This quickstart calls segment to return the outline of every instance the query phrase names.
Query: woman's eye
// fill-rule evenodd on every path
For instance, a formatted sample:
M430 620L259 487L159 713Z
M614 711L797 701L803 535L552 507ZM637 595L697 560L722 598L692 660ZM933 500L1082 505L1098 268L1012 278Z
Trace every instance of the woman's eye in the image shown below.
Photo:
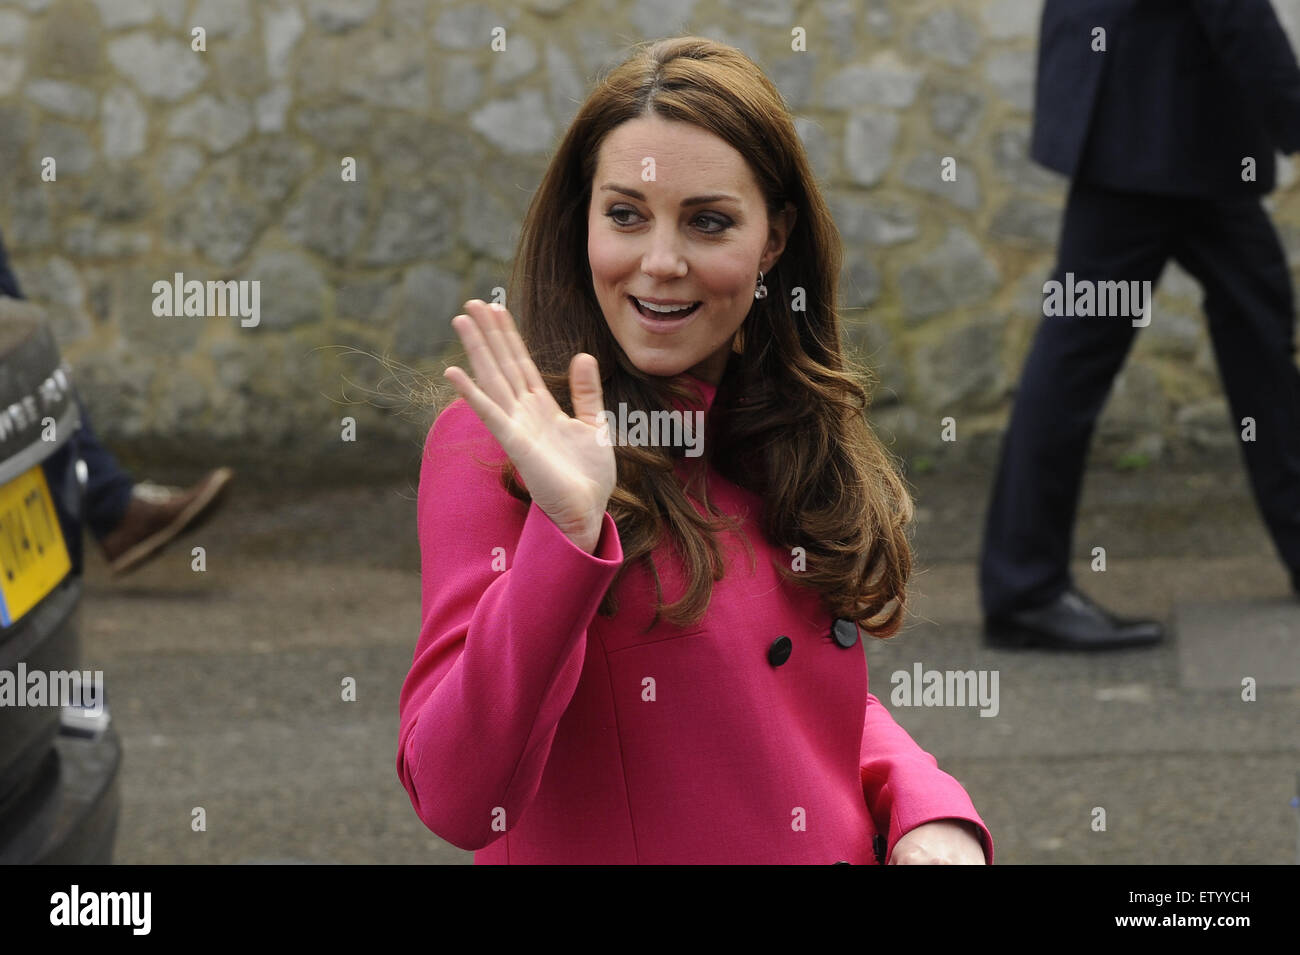
M730 221L720 216L708 215L703 215L698 218L708 221L716 223L717 227L714 231L721 232L730 227Z
M709 214L701 214L692 221L702 221L713 223L716 227L705 231L710 234L716 234L726 230L731 225L730 221L720 216ZM615 218L621 216L632 216L636 215L635 211L627 208L616 208L604 214L618 225L623 226L631 225L631 222Z

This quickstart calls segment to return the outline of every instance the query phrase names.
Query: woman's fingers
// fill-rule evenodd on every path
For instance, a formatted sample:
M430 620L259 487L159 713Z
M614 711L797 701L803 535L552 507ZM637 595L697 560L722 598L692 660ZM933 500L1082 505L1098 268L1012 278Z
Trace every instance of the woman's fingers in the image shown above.
M486 305L479 300L472 300L475 311L483 315L500 336L493 334L487 339L504 377L515 391L515 399L521 399L524 394L530 394L544 406L550 416L564 415L545 383L518 331L517 325L508 309L499 305Z
M566 417L544 382L508 310L475 298L465 303L467 314L453 320L452 325L461 337L475 372L483 397L493 400L507 419L516 416L521 407L546 415ZM570 382L576 418L594 426L600 423L599 413L604 410L598 367L594 356L580 355L570 364ZM528 394L542 404L540 408L522 400ZM468 402L470 396L457 386Z
M482 329L480 319L468 314L454 317L451 325L461 338L474 373L474 379L478 387L488 396L503 408L513 407L515 394L501 371L499 364Z
M504 447L512 425L509 416L503 411L498 403L481 389L474 382L463 370L456 366L449 366L444 372L444 376L449 380L496 439Z
M528 389L523 370L512 342L508 336L505 325L506 317L500 306L489 305L481 300L475 299L466 303L466 307L476 318L500 370L504 380L511 390L512 395L517 401Z
M507 309L502 309L505 320L506 335L514 350L521 358L521 364L525 380L530 390L547 394L549 393L534 362L528 352L511 314Z
M601 423L600 413L605 410L597 360L587 353L579 353L572 358L570 366L570 386L575 418L594 427L599 427Z

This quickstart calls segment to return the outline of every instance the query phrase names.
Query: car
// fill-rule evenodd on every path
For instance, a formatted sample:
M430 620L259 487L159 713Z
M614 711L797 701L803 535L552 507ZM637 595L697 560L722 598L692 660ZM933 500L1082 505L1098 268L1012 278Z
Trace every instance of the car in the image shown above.
M121 742L110 717L101 672L80 681L72 675L81 673L80 607L83 588L82 545L87 468L78 453L79 413L70 369L62 359L42 310L14 299L0 298L0 863L110 864L120 812Z

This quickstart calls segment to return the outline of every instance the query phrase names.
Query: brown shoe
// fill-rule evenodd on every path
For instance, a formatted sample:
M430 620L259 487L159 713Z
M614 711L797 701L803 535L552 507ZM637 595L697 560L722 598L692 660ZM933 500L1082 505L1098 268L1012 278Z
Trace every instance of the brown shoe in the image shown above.
M120 524L99 542L112 574L117 575L135 568L151 557L218 500L220 493L233 476L232 468L222 467L211 472L190 489L160 486L147 481L138 483L133 488L131 500Z

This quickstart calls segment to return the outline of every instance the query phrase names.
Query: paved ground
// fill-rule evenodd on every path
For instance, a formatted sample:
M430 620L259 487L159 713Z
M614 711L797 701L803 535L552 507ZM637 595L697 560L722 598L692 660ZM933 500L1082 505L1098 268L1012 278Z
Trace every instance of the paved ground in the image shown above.
M922 667L998 671L998 716L981 719L976 708L891 707L897 719L967 787L994 834L1000 863L1290 863L1298 860L1298 810L1290 807L1300 767L1300 614L1237 468L1211 473L1173 473L1159 468L1137 473L1094 472L1086 483L1075 553L1106 546L1105 574L1079 561L1075 574L1091 594L1120 612L1155 614L1175 623L1177 636L1160 649L1091 656L986 651L980 643L975 565L988 476L914 475L919 509L913 620L897 639L868 647L873 689L888 704L891 673ZM468 863L473 857L440 841L420 824L394 771L398 694L419 628L419 566L413 485L285 493L237 479L226 511L137 573L115 583L92 553L82 614L87 667L102 667L125 749L124 804L115 860L121 863L266 861ZM189 546L206 547L207 573L190 571ZM1257 680L1257 700L1241 700L1242 677ZM344 677L356 678L356 702L340 699ZM206 832L191 831L192 809L206 810ZM1105 810L1105 831L1092 828L1097 806Z

